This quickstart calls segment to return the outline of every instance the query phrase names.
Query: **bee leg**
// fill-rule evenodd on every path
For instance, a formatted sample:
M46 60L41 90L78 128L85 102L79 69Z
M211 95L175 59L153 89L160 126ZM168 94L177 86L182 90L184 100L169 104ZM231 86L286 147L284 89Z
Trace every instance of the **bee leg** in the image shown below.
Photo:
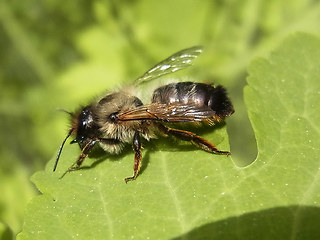
M91 139L84 147L76 163L71 166L68 170L68 171L72 171L80 168L80 167L84 160L89 154L92 149L96 143L97 142L101 140L97 139ZM73 165L77 164L76 165L76 166Z
M137 176L140 169L141 159L142 158L141 153L141 148L142 148L141 144L140 135L138 131L136 131L133 140L133 148L135 152L134 165L134 175L132 177L128 177L124 179L126 183L131 180L135 180Z
M178 138L185 141L189 141L195 144L205 151L210 152L215 154L230 155L230 152L228 151L221 151L217 149L214 145L203 138L199 136L198 136L194 133L187 131L176 129L171 128L160 124L159 126L160 130L164 132L165 134L169 134Z

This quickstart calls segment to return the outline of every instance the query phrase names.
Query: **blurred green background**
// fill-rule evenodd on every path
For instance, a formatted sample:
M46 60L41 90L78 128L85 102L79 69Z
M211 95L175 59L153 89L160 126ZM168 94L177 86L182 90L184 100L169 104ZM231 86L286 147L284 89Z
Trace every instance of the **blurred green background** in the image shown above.
M236 113L227 121L233 159L237 165L244 166L253 161L257 153L255 141L242 98L247 66L254 57L266 55L288 35L296 31L320 34L320 1L309 0L245 0L241 1L205 0L150 1L144 0L111 0L75 1L39 0L10 1L2 0L0 4L0 148L0 232L3 240L7 236L14 235L21 230L26 203L37 193L29 178L35 171L43 169L44 165L55 155L68 127L68 116L57 109L65 109L71 111L88 102L108 89L118 87L121 83L130 82L143 73L156 63L175 52L194 45L203 45L206 51L193 68L183 71L182 75L192 76L198 81L212 81L227 88L235 106Z

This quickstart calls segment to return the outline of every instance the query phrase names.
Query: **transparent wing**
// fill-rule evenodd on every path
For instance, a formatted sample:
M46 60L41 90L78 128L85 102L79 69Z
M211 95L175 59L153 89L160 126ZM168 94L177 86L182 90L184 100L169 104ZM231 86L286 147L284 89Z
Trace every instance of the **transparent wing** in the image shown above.
M181 70L188 67L192 65L194 60L203 52L203 48L199 46L195 46L195 47L188 48L180 51L174 54L157 64L145 73L135 81L136 84L140 84L144 82L152 80L161 76Z

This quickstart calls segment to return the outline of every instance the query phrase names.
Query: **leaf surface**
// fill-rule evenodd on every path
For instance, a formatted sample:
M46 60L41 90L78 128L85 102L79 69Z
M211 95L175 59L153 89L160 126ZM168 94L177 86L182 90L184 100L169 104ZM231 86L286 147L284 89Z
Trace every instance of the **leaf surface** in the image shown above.
M54 159L47 165L46 170L36 173L32 179L42 194L34 198L28 206L23 232L19 235L20 239L170 239L206 239L210 238L223 239L270 239L271 235L274 239L317 239L320 235L318 224L320 220L319 204L320 200L319 126L320 118L319 108L320 96L320 39L303 33L290 36L268 59L259 59L253 62L249 69L248 85L245 89L245 101L258 144L258 156L255 162L246 168L239 168L234 165L231 157L213 155L184 144L178 144L170 139L163 139L144 144L142 172L135 181L125 184L122 178L132 176L133 154L129 149L119 156L110 156L99 159L86 159L84 166L91 167L69 173L59 180L63 173L76 159L79 153L78 147L73 145L65 148L57 172L52 173ZM225 127L218 127L210 134L200 134L223 150L227 150L228 141Z

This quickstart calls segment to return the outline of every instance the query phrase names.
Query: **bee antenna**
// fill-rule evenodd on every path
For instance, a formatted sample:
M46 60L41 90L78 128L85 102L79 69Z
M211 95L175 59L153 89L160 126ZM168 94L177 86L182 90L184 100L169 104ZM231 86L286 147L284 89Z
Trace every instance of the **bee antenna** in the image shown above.
M64 109L60 108L57 109L57 110L68 114L72 116L73 115L72 112L70 112Z
M67 139L71 136L73 129L71 129L68 133L66 137L63 141L59 149L58 154L56 158L56 161L53 169L53 173L55 171L60 157L63 147Z

